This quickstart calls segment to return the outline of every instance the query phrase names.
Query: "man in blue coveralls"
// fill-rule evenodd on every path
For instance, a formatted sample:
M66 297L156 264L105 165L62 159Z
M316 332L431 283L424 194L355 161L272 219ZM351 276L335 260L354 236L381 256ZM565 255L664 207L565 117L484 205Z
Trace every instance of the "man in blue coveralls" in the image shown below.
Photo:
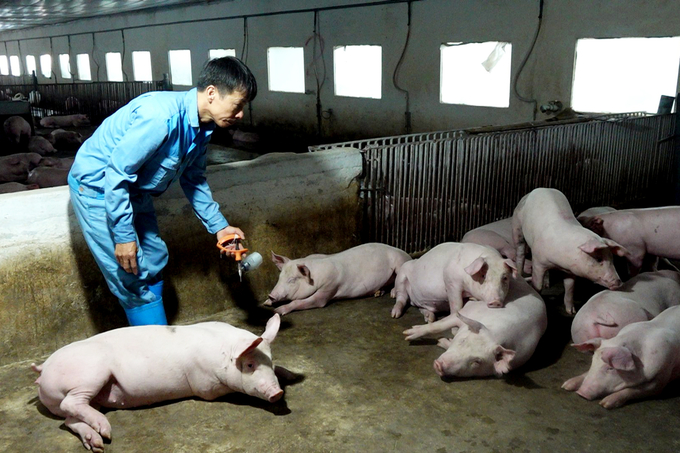
M205 177L207 145L215 126L228 127L243 116L244 105L255 98L257 91L256 81L249 69L239 60L232 56L210 60L201 71L196 87L186 92L151 92L140 95L106 119L79 149L68 177L72 204L86 241L110 289L118 298L125 311L130 325L167 324L162 295L163 280L162 271L168 260L168 248L160 236L151 197L162 194L174 180L178 179L197 216L209 232L216 235L218 240L228 234L244 235L240 229L229 225L213 198Z

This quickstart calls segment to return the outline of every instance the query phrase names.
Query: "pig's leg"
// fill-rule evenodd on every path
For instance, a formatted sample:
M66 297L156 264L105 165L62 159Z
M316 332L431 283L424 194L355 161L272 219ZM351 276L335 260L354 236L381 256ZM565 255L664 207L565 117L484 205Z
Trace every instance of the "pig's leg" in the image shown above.
M587 372L580 375L572 378L568 380L563 383L562 388L568 391L574 391L578 390L581 386L584 380L587 375Z
M617 408L623 405L628 401L634 399L640 399L659 394L664 388L666 383L657 380L653 380L635 387L629 387L613 393L607 396L600 401L601 406L607 409ZM658 379L658 375L651 379Z
M573 298L574 294L575 278L574 276L566 276L563 281L565 293L564 296L564 301L565 309L567 313L572 315L576 313L574 306L574 302Z
M437 345L442 348L448 350L451 345L453 340L448 338L440 338L438 341Z
M534 260L532 268L532 280L531 284L536 290L540 292L543 288L545 275L547 270L543 265Z
M416 325L402 332L406 335L406 340L413 340L424 336L428 334L441 333L458 326L461 320L454 314L452 314L431 323L423 325Z
M84 422L74 417L68 416L65 421L66 426L80 437L84 447L88 450L98 453L104 452L104 442L101 436L94 429Z
M393 291L396 298L396 302L392 309L391 314L392 318L399 318L404 312L409 300L408 293L408 289L410 284L407 277L403 273L398 275L395 281L395 285Z
M454 275L453 272L445 272L444 277L445 290L446 292L451 314L454 315L462 308L464 303L463 296L463 288Z
M275 312L283 316L286 314L296 310L302 310L314 308L323 308L332 297L330 293L323 291L317 291L311 296L305 299L291 301L290 303L280 306L275 309Z
M527 244L525 239L523 235L521 224L519 224L517 220L513 217L513 228L512 233L513 237L513 241L515 248L515 260L517 269L521 273L524 268L524 264L526 253L526 248Z
M420 308L419 310L424 317L425 322L427 323L431 323L435 321L436 317L434 311L430 310L426 308Z

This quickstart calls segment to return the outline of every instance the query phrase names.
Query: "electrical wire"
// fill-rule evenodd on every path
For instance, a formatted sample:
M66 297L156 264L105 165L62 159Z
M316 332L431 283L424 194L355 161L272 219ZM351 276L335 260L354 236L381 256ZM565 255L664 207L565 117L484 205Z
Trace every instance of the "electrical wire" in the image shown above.
M542 22L543 8L544 0L539 0L539 10L538 23L532 42L528 51L524 57L513 80L513 92L518 99L523 102L533 104L533 120L536 120L537 108L537 100L523 97L518 91L517 87L518 81L528 59L532 53L541 29Z
M99 74L100 70L100 66L96 58L96 54L95 52L96 48L95 35L96 34L92 33L92 59L95 64L97 68L96 75L96 81L100 80Z
M126 66L124 65L126 50L126 46L124 33L124 29L121 29L122 43L121 69L121 70L123 74L125 82L129 81L129 78L124 68Z
M410 95L409 91L400 87L398 83L398 74L404 59L410 39L411 29L411 19L412 15L411 8L412 2L408 1L408 8L407 33L405 43L399 60L395 68L392 79L394 87L399 91L405 94L406 105L405 118L405 133L410 134L412 129L411 124L410 99Z
M312 50L312 60L309 65L306 72L308 75L310 67L313 70L316 84L316 105L317 127L317 133L320 137L322 134L322 125L323 113L321 101L321 91L325 83L327 73L324 54L325 48L325 43L323 38L320 33L319 11L314 10L313 27L313 33L306 41L304 45L306 47L311 42L313 43ZM319 72L317 66L320 58L322 62L323 75L320 79ZM319 53L317 56L317 43L319 48Z

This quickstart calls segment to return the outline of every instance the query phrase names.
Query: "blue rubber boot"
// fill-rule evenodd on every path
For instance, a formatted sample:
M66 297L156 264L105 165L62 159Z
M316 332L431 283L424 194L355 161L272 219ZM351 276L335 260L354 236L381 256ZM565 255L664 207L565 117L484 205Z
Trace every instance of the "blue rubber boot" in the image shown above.
M157 299L162 299L163 285L164 282L165 281L161 280L154 284L150 285L149 286L149 290L155 295Z
M124 309L130 326L153 325L167 325L167 321L162 298L159 297L153 302L129 309Z

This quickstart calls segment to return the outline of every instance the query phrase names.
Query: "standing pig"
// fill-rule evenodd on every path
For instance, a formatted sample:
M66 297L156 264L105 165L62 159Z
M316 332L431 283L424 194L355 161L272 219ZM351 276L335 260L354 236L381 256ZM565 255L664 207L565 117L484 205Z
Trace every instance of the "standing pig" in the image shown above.
M428 334L439 333L452 329L454 335L453 339L441 338L437 345L447 350L434 363L434 368L439 376L471 377L500 376L526 363L533 354L547 327L547 315L544 302L538 293L520 277L511 279L509 291L503 308L489 308L483 301L469 301L457 314L453 314L432 323L413 327L405 331L406 340L413 340Z
M4 133L8 141L14 145L28 146L31 135L31 126L22 116L11 116L5 120L3 125L4 129Z
M669 382L680 377L680 305L669 308L650 321L637 322L624 327L615 337L608 339L595 338L579 344L574 345L579 351L594 351L591 366L588 372L568 380L561 387L567 390L572 391L589 400L603 397L599 404L608 409L619 407L632 399L641 399L660 393Z
M28 145L28 152L38 153L42 156L48 154L57 152L52 143L46 138L42 136L34 136L30 138Z
M627 256L626 249L612 240L603 238L581 226L574 216L568 201L562 192L555 189L537 188L521 199L513 214L513 239L517 249L517 267L522 270L527 244L532 253L532 284L536 290L541 291L546 273L549 269L560 269L568 275L564 280L564 302L566 311L571 314L575 313L573 298L575 276L586 278L609 289L617 289L622 283L613 264L613 253L619 256Z
M83 114L72 114L74 115L56 116L45 117L40 120L40 124L42 127L53 128L68 127L72 126L75 127L86 126L90 125L90 121L87 115Z
M646 254L673 259L680 259L680 230L678 226L680 222L680 206L669 206L665 207L640 209L628 209L602 213L588 217L581 216L581 220L584 226L603 237L608 238L620 244L628 250L627 258L631 275L635 275L639 272Z
M652 319L671 306L680 305L680 274L674 271L665 270L654 272L642 273L624 283L621 287L613 291L605 290L591 297L577 313L572 322L571 333L573 343L581 343L594 338L601 338L606 339L614 337L623 327L634 322L647 321Z
M96 409L100 406L119 409L143 406L165 401L196 396L209 401L232 392L241 392L272 402L278 401L283 394L274 371L270 345L274 340L280 325L280 317L276 314L267 323L265 332L259 337L245 330L220 322L207 322L184 326L140 326L115 329L66 346L56 351L41 366L31 365L40 375L37 381L40 401L55 415L66 418L65 425L79 435L85 448L97 452L103 452L103 438L111 439L111 427L106 417Z
M507 218L484 225L469 231L464 235L460 242L463 243L473 243L490 247L495 249L505 258L516 261L516 250L513 243L512 232L512 218ZM531 260L525 260L524 268L523 272L531 274Z
M54 187L67 185L67 178L70 170L66 168L51 167L45 166L39 166L30 171L26 180L26 184L36 184L41 188Z
M25 182L28 177L29 171L39 165L41 158L43 157L36 153L18 153L0 157L0 183L9 182Z
M472 297L485 303L490 307L502 307L507 294L511 275L516 275L516 269L513 262L502 257L498 251L489 247L471 243L464 244L451 242L438 245L416 260L404 264L398 274L395 283L396 302L392 310L392 317L396 318L402 315L408 302L419 308L427 323L434 321L436 312L448 312L455 313L463 307L464 298Z
M374 294L384 287L392 284L402 265L412 258L401 249L378 243L368 243L331 255L314 254L304 258L291 260L286 257L277 255L272 251L272 259L281 272L277 283L263 305L269 305L286 300L291 301L274 309L277 313L284 315L292 311L324 307L330 300L362 297Z

